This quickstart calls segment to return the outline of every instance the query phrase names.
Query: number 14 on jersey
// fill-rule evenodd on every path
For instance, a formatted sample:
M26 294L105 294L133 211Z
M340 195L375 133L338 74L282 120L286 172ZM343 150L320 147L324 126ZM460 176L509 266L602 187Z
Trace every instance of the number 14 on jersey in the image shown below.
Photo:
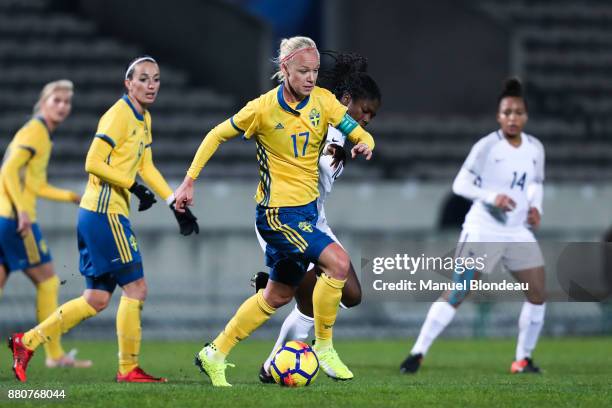
M512 189L516 186L520 187L523 192L525 190L524 189L526 181L527 173L525 172L519 177L518 173L515 170L513 173L513 179L511 185L511 189Z

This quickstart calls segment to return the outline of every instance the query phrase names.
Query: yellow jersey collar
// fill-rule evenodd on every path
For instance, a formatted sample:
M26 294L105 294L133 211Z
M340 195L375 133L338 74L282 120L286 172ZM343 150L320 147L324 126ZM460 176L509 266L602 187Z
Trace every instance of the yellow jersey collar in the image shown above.
M34 118L34 119L39 121L43 126L47 132L47 135L48 133L50 139L52 140L52 133L49 128L43 116L41 115L36 115Z
M281 84L278 88L277 94L277 98L278 102L282 109L292 114L299 116L300 114L299 110L303 108L308 104L310 96L307 96L306 98L299 102L295 109L291 108L284 98L283 94L284 84Z
M122 97L122 99L126 102L133 112L135 116L139 121L143 121L144 120L144 116L138 112L127 95L128 94L124 94Z

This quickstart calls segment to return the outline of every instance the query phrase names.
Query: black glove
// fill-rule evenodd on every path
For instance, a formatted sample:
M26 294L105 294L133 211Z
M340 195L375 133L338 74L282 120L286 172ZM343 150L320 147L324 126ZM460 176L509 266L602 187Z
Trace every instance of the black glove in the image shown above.
M180 230L180 234L186 236L190 235L194 232L199 235L199 226L197 222L197 219L189 209L189 208L185 206L185 210L183 213L176 211L175 206L176 201L173 201L170 205L170 209L172 210L179 225Z
M343 147L337 144L333 144L328 145L334 150L333 156L332 154L333 159L331 164L334 169L336 170L341 163L344 167L347 157L347 156L346 152Z
M153 204L157 202L154 195L146 186L138 184L139 183L135 182L128 190L135 195L139 200L139 204L138 211L144 211L152 207Z

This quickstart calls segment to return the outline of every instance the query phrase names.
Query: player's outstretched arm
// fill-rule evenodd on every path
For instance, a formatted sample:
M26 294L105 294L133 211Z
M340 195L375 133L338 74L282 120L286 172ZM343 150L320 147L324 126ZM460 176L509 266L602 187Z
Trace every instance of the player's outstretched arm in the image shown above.
M365 156L366 160L370 160L372 156L372 152L374 148L375 144L373 137L367 131L357 124L347 135L347 137L351 142L355 144L351 150L351 155L353 159L360 155Z
M233 123L228 119L214 128L206 135L198 149L185 178L183 182L175 192L174 194L176 201L176 210L180 213L185 212L186 208L193 205L194 182L197 178L203 168L218 148L220 144L241 134Z
M37 195L42 198L49 200L63 202L71 202L78 205L80 203L81 197L79 194L70 190L64 189L59 188L47 183L46 183L37 189Z
M172 190L163 176L156 167L153 161L151 146L150 145L145 148L143 160L142 161L138 173L147 186L151 188L154 192L169 204L174 200Z
M364 129L346 114L343 120L339 125L338 129L345 133L347 137L354 145L350 152L353 159L360 155L365 156L366 160L370 160L372 156L372 152L374 148L375 144L374 140L371 134Z
M150 144L145 150L144 156L139 173L140 176L147 185L151 187L154 192L165 200L176 219L179 226L180 233L186 236L194 233L199 234L199 226L197 222L197 218L187 208L185 212L178 212L175 207L176 200L172 191L165 179L154 164L151 147Z
M370 160L372 156L372 152L375 146L375 141L371 134L363 128L347 113L346 108L332 96L329 97L331 98L330 105L330 123L347 137L347 139L355 145L351 150L351 155L353 159L360 155L365 156L366 160Z

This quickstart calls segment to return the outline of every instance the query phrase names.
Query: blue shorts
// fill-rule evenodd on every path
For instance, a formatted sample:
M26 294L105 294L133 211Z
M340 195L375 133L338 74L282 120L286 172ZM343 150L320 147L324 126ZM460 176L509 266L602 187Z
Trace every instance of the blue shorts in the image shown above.
M318 216L316 200L303 206L291 207L269 208L258 205L256 209L256 226L260 235L267 242L265 258L267 266L271 268L270 278L274 281L297 287L303 278L309 263L317 263L321 252L330 244L334 242L328 235L316 227Z
M6 267L7 273L16 270L22 270L37 266L52 261L50 252L46 242L42 235L39 227L37 223L32 224L32 233L23 238L17 233L17 220L9 218L0 217L0 264Z
M136 238L131 228L128 218L120 214L99 213L80 208L78 218L77 230L78 236L78 247L80 255L80 272L86 279L87 288L103 290L112 293L117 285L124 286L143 277L142 261Z

